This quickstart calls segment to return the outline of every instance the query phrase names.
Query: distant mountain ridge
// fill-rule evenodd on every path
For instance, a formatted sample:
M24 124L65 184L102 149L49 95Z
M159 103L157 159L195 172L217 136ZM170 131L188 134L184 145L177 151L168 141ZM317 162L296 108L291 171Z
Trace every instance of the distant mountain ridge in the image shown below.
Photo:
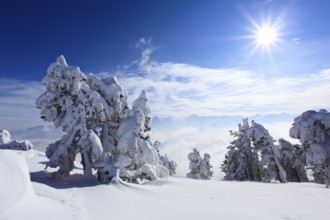
M204 126L205 127L218 127L222 126L226 127L230 126L234 126L242 122L242 119L247 117L241 116L231 116L227 115L215 116L201 116L194 114L183 118L167 117L159 117L157 116L153 117L152 123L151 127L158 128L158 129L165 128L183 127L187 126L198 127ZM285 113L281 113L279 114L268 114L264 115L258 114L248 117L250 121L254 120L259 123L268 123L288 121L293 123L293 121L296 116L291 114Z

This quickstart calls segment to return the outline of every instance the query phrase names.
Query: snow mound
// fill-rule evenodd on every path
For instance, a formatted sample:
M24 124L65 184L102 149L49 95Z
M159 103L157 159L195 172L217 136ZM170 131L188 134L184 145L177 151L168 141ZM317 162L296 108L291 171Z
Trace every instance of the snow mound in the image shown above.
M7 208L15 204L19 203L20 200L26 196L33 194L33 189L31 184L27 165L25 159L12 152L4 150L0 150L0 174L1 178L0 185L1 190L0 191L0 199L1 197L0 206L0 214Z
M0 149L9 149L18 150L22 150L26 151L32 149L33 147L32 143L28 140L23 140L21 141L17 140L11 141L11 136L8 130L1 130L0 133Z
M63 193L45 185L31 182L27 162L23 155L30 152L25 152L4 150L0 150L0 174L1 178L0 183L0 219L3 220L40 219L86 219L84 210L79 210L80 203L73 191L71 192Z

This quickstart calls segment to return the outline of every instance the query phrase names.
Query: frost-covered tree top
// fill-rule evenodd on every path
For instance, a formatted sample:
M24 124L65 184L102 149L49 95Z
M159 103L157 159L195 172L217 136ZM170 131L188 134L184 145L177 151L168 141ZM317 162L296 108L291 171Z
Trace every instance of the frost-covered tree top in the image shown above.
M294 123L290 131L290 135L291 137L299 139L302 145L324 142L330 139L330 113L325 110L320 110L319 112L310 110L303 113L299 116L294 119Z
M119 114L123 113L123 111L127 109L127 93L125 89L119 84L116 78L117 77L110 77L100 78L90 73L87 77L87 82L90 87L94 90L98 92L106 101L108 105L111 109L112 110Z
M150 126L151 122L150 111L151 113L150 108L147 101L148 101L148 99L145 91L143 90L140 94L138 98L135 100L134 101L132 105L132 110L133 114L135 111L140 111L143 113L144 117L144 130L147 131L151 130Z
M325 110L316 111L310 110L305 112L304 112L299 116L294 119L294 123L290 130L290 137L296 138L300 140L301 144L306 150L306 160L308 164L315 164L319 166L330 167L330 113Z
M150 108L147 103L148 100L146 92L143 89L140 94L138 98L134 101L132 105L132 109L133 111L140 110L142 111L145 117L150 117Z

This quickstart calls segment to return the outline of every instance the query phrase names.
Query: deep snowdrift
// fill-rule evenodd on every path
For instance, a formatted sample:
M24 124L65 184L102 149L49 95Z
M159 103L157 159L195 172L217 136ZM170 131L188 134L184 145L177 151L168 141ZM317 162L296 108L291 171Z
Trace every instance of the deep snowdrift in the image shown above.
M292 183L284 184L276 183L232 182L213 180L195 180L184 178L171 178L155 181L144 185L128 184L117 180L108 185L96 185L93 181L84 179L81 175L82 171L79 167L74 170L77 174L73 175L65 182L57 182L51 179L44 170L46 158L43 153L34 150L27 152L0 150L0 173L1 177L0 184L0 219L63 219L136 219L140 220L157 219L171 220L182 219L196 220L205 219L210 220L231 219L328 219L329 213L330 191L322 185L310 183ZM30 170L32 183L27 175Z
M82 212L76 212L77 207L79 207L74 194L56 190L43 184L37 183L31 183L27 164L25 158L19 154L32 157L36 156L30 152L19 152L8 150L0 150L0 174L1 178L0 183L0 219L2 220L41 219L82 219Z

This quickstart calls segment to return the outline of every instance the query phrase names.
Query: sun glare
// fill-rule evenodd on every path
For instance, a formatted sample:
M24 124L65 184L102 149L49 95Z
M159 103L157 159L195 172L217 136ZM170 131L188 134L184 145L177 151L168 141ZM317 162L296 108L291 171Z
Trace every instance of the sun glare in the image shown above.
M278 39L277 38L277 31L274 27L266 25L257 30L255 37L258 45L269 47L268 46L275 44Z
M280 25L279 27L277 23L265 23L260 25L255 22L254 23L254 29L251 30L252 34L250 37L254 41L252 42L253 48L251 52L253 53L261 49L261 50L266 52L271 55L273 50L278 48L279 44L281 40L280 37L281 36L280 29Z

